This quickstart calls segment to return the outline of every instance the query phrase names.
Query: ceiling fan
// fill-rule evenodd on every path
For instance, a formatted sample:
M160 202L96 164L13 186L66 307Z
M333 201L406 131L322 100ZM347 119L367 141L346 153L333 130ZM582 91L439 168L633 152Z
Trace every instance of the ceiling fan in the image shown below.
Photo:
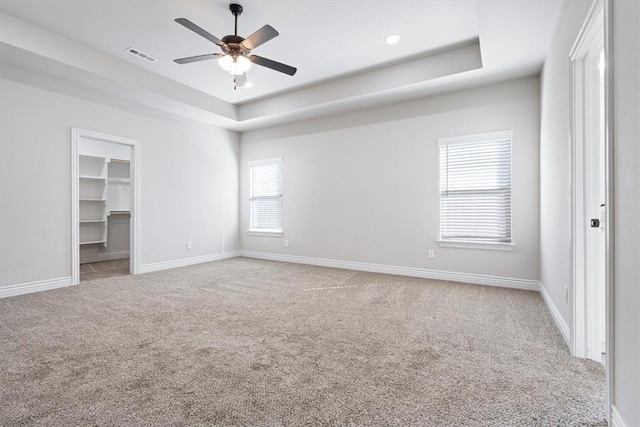
M248 37L244 38L237 35L238 17L243 11L243 7L238 4L230 4L230 10L235 18L235 30L233 35L224 36L221 40L211 34L197 25L185 18L176 18L176 22L220 47L223 52L188 57L173 60L178 64L185 64L213 59L217 59L220 67L234 76L234 87L241 82L246 82L245 74L251 67L252 63L292 76L296 73L297 69L288 65L259 56L250 54L252 50L280 34L270 25L265 25Z

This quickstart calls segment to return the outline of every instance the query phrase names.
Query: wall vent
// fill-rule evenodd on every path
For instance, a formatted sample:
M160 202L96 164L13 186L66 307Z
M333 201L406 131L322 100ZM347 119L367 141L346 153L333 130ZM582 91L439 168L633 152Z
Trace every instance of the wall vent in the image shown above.
M130 47L126 49L126 51L147 61L152 63L157 61L157 59L138 50L134 48Z

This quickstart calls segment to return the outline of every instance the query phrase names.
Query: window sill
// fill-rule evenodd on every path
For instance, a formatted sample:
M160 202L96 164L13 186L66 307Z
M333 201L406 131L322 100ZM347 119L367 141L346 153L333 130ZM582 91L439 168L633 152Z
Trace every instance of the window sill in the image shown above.
M452 240L440 240L440 239L436 241L440 247L450 247L457 248L476 249L491 250L506 251L510 251L516 248L514 243L490 242L464 241Z
M283 231L280 229L250 229L246 231L249 235L256 236L261 236L280 237L283 235Z

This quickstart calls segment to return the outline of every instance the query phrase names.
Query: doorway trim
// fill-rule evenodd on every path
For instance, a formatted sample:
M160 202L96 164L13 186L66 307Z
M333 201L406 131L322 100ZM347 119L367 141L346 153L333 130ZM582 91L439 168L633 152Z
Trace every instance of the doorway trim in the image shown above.
M140 270L140 188L140 145L138 140L76 128L71 128L71 135L72 148L71 153L71 259L72 285L78 285L80 281L80 274L79 270L80 262L79 239L79 144L81 138L87 138L129 146L131 150L131 202L130 209L131 213L130 228L130 274L139 274Z
M593 57L594 49L598 51L604 47L602 42L604 35L603 0L596 0L593 5L570 53L572 90L572 196L572 270L571 274L572 292L571 304L572 308L571 351L575 357L589 357L590 334L588 317L594 314L590 312L592 297L589 276L590 271L588 258L591 254L587 220L589 210L585 203L590 199L589 160L589 144L591 133L589 117L593 117L597 113L589 102L593 97L594 88L592 83L597 76L593 75L593 69L588 63Z
M606 349L607 353L606 370L607 392L607 420L609 425L613 425L620 417L615 408L615 290L615 212L614 143L614 87L613 72L615 65L614 61L613 38L614 19L613 14L614 5L613 0L604 0L604 54L605 58L604 83L604 100L605 118L604 122L605 140L605 183L606 199L605 214L607 220L605 224L606 265L605 270L606 318Z

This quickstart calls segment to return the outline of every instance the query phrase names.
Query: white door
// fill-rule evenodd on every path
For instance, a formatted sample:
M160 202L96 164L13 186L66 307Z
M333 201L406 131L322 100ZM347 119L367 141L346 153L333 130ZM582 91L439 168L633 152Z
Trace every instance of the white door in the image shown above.
M605 273L606 250L605 243L605 150L604 127L604 52L599 43L593 46L600 49L593 51L585 60L585 200L586 248L586 297L587 303L586 318L587 322L586 357L601 362L605 351Z
M604 91L604 29L603 2L595 2L571 52L573 93L572 141L573 156L572 209L573 232L572 241L572 324L571 351L575 356L588 358L603 362L603 344L605 340L606 310L606 219L603 214L607 195L605 191L605 148Z

